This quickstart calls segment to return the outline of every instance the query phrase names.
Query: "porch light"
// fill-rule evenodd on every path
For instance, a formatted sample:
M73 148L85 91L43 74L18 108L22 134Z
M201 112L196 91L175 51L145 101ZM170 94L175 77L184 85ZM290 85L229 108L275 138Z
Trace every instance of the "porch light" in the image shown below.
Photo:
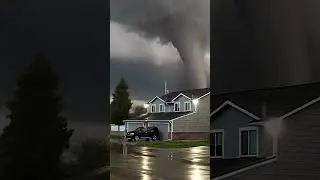
M282 128L282 120L278 118L274 118L272 119L271 119L265 122L265 126L267 131L273 136L277 137L280 133Z
M267 121L266 120L265 126L266 130L272 135L273 139L273 155L275 155L277 159L278 157L278 137L281 131L282 127L282 120L278 118L274 118Z
M197 99L193 99L192 101L195 106L197 106L199 102L199 100Z
M149 106L149 104L144 104L144 108L148 108Z

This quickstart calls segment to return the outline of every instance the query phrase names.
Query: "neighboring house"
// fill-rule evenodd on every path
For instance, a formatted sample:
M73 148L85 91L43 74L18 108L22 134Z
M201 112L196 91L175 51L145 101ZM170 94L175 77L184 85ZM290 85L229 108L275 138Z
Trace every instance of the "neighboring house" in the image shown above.
M297 179L320 179L320 89L320 83L309 84L245 91L211 96L211 159L212 172L210 177L218 179L264 180Z
M209 87L204 89L199 89L189 90L174 92L167 93L161 96L156 96L146 104L147 114L142 115L125 121L125 127L126 131L130 131L138 127L155 126L159 128L161 135L162 140L194 139L204 139L208 138L210 125L210 91Z

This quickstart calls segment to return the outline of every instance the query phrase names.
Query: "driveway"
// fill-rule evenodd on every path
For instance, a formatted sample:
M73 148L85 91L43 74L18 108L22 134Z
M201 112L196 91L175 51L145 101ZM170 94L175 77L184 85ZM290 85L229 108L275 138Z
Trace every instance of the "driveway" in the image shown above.
M124 142L120 143L111 143L111 170L110 174L111 180L124 180L128 179L133 180L204 180L210 178L209 147L196 147L185 149L174 149L174 150L145 147L137 147Z

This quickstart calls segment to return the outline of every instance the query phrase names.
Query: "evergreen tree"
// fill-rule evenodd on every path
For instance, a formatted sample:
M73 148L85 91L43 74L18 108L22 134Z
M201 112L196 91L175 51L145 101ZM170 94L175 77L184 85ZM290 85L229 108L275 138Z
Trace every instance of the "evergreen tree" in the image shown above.
M123 125L123 120L128 119L129 113L130 108L131 110L132 103L130 97L129 98L128 86L124 79L122 77L121 79L117 86L116 87L115 91L113 94L113 100L111 104L111 123L118 125L118 130L120 129L120 125Z
M60 157L64 150L68 149L69 143L69 139L74 131L67 128L67 123L65 118L59 115L62 109L62 104L61 97L56 92L59 82L57 75L52 70L50 65L42 55L37 55L35 60L19 78L17 83L18 87L14 95L14 99L6 105L11 113L7 116L10 120L9 125L4 128L3 133L0 138L0 162L1 174L0 179L7 180L24 180L28 179L37 180L54 180L59 179L59 172Z

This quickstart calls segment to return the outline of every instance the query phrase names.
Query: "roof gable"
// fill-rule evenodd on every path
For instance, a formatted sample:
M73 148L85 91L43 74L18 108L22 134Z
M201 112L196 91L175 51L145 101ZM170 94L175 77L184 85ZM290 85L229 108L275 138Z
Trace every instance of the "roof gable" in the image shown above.
M291 86L270 88L253 90L236 92L223 94L215 94L211 96L210 107L212 112L219 107L222 103L228 100L248 111L253 114L259 117L263 117L262 106L264 104L266 108L266 116L271 117L280 117L285 115L295 110L303 105L306 104L320 96L320 83L311 83L307 84Z
M156 95L153 99L148 102L148 103L152 103L153 102L157 99L158 99L165 103L165 101L159 97L157 96Z
M175 101L177 99L181 96L183 96L190 100L191 100L191 98L182 93L180 93L180 94L176 96L176 97L171 100L171 101Z
M181 96L181 94L182 94L191 99L194 99L199 98L205 95L206 94L210 93L210 88L205 88L201 89L197 89L185 90L181 91L171 92L167 94L160 96L160 98L167 102L172 102L173 100L174 99L178 97L176 96Z
M235 109L252 118L256 120L260 120L260 117L257 116L246 110L239 106L235 104L230 101L226 101L222 104L209 115L211 116L221 111L224 107L229 106L230 106Z

